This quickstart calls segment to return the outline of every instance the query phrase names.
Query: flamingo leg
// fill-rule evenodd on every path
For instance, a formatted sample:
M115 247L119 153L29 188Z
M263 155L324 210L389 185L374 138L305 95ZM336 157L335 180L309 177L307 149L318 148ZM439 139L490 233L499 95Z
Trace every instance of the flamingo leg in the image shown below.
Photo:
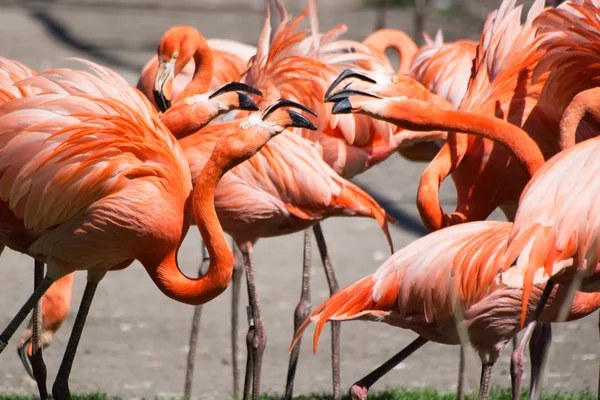
M517 347L513 352L511 358L511 376L513 400L519 400L520 396L520 389L524 365L524 351L525 347L529 342L537 323L537 321L556 283L550 279L546 285L535 310L533 318L527 325L523 336Z
M244 385L243 399L247 400L251 397L252 386L253 368L252 347L254 336L255 329L254 322L252 316L252 311L249 305L246 309L249 326L249 330L246 337L247 353L246 367Z
M244 266L242 256L240 251L236 245L234 245L234 267L232 275L232 281L231 285L232 289L232 302L231 325L232 329L231 333L232 351L233 384L233 396L235 399L239 398L239 376L240 372L239 363L239 346L238 342L239 322L239 305L241 286L241 282L244 271Z
M46 385L47 375L47 370L43 359L41 338L42 330L42 299L40 299L33 309L32 326L32 353L29 359L31 364L31 371L37 385L41 400L44 400L48 398L48 393ZM43 279L44 275L44 263L34 259L34 285L37 287ZM25 346L25 355L27 355L27 346Z
M550 323L539 323L533 333L529 347L530 352L531 366L530 399L535 399L538 386L541 379L542 370L544 365L552 337L552 329Z
M261 314L258 295L256 288L256 282L253 262L252 257L252 243L247 243L240 247L243 256L246 273L248 291L250 307L252 315L252 319L248 333L247 342L250 346L250 351L252 355L252 400L258 400L260 396L260 385L261 371L263 355L267 340L265 329Z
M35 289L33 293L0 335L0 354L5 349L10 339L14 334L18 328L27 317L28 315L39 301L54 281L54 279L46 276Z
M397 365L429 341L425 337L420 336L376 369L355 383L350 390L350 395L352 400L366 400L370 387L378 381L382 377L390 371Z
M459 346L460 350L459 365L459 371L457 387L457 400L464 400L464 379L466 367L465 353L464 348L461 343Z
M489 396L490 385L491 381L491 374L494 363L482 363L482 368L480 384L479 396L479 400L487 400Z
M301 293L300 300L295 310L294 317L294 332L297 332L300 326L308 316L311 308L310 297L311 265L312 255L311 247L312 237L310 228L304 231L304 242L303 265ZM301 341L301 337L292 350L290 355L284 400L291 400L293 396L293 392L294 380L299 356Z
M187 359L186 371L183 400L190 400L191 398L194 373L197 348L197 344L202 311L202 305L195 306L192 321ZM202 261L198 272L198 276L201 277L205 274L208 269L210 261L206 247L202 242Z
M71 396L68 384L68 380L81 336L86 320L99 280L88 280L84 292L82 299L66 349L52 389L52 393L55 400L70 400Z
M333 399L337 400L341 399L340 357L340 345L341 321L331 321L332 334L331 338L332 354L332 373ZM315 234L315 238L318 246L328 283L331 296L339 290L339 286L329 257L325 240L320 223L317 223L313 228Z

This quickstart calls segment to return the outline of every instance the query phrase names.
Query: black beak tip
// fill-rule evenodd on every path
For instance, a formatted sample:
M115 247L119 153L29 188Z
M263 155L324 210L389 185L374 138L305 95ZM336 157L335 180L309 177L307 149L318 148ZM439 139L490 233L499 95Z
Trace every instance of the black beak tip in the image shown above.
M350 114L352 111L352 106L350 101L347 97L343 99L342 99L335 103L332 109L332 113L335 114Z
M308 129L311 130L317 130L317 127L310 121L305 117L298 113L290 110L287 110L287 112L291 118L292 122L291 126Z
M154 99L157 106L157 109L162 112L166 112L170 107L170 101L166 99L160 91L154 90L153 93Z
M250 97L245 94L241 92L237 92L238 96L239 104L239 109L242 110L255 111L259 110L259 108L250 98Z

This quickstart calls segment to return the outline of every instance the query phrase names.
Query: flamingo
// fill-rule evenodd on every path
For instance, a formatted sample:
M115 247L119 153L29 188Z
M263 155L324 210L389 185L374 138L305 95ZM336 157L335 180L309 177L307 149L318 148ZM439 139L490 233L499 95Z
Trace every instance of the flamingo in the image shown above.
M235 108L252 111L258 110L257 106L241 91L245 91L260 95L260 92L248 85L237 82L230 82L209 93L189 97L161 116L162 121L176 137L183 137L199 130L213 119ZM37 340L37 336L33 332L39 332L44 336L41 346L46 347L50 345L54 333L59 329L67 315L70 307L73 277L68 275L56 282L44 295L42 299L49 306L42 306L41 314L42 318L41 324L25 331L17 349L26 371L36 380L41 391L45 389L45 368ZM0 101L21 97L27 97L41 92L41 89L27 86L21 87L13 85L17 82L25 78L37 75L35 71L13 60L0 59ZM36 261L36 276L43 276L43 264ZM33 323L38 323L37 309L34 309ZM187 121L182 124L182 116L186 117ZM47 397L41 393L41 397Z
M266 157L263 163L275 171L281 170L285 165L278 161L279 157L292 166L291 171L305 170L300 174L312 177L312 187L295 177L298 172L293 172L290 180L276 174L263 172L263 167L258 164L254 165L255 170L246 173L255 175L256 184L240 190L251 190L244 198L252 199L259 195L265 196L263 200L273 204L279 204L278 209L267 209L257 204L246 204L243 208L233 202L224 205L232 207L230 214L239 222L227 229L242 252L250 287L255 287L255 283L250 281L250 276L253 272L251 262L251 249L258 238L276 236L315 226L315 232L321 250L324 246L318 221L328 216L348 213L376 217L385 231L391 248L391 240L385 224L385 212L368 195L352 184L342 180L324 163L308 142L283 136L287 139L287 150L284 156L283 147L267 146L272 152L273 157ZM174 102L177 103L189 93L205 90L211 72L209 68L198 69L199 63L205 67L209 64L210 52L200 34L177 26L166 33L158 47L158 58L161 62L154 83L154 96L167 107L170 87L179 69L185 62L186 58L179 54L181 49L187 49L188 58L194 53L197 71L194 78ZM259 313L257 296L252 294L256 292L253 288L249 293L255 327L251 326L248 336L255 335L250 351L253 355L255 365L252 384L254 397L259 396L261 359L266 340L261 318L256 317ZM237 395L237 346L235 339L237 335L237 307L241 275L234 273L233 290L232 336L233 342L234 395ZM184 146L196 146L197 150L187 152L190 164L204 165L208 143L202 143L208 136L206 130L194 140L186 141ZM337 285L327 258L323 258L331 290ZM268 47L269 36L263 31L258 48ZM251 65L247 73L257 77L256 68ZM289 152L292 148L300 157L290 159ZM245 391L248 392L250 377L247 369ZM275 99L273 89L265 95ZM286 228L276 227L275 223L283 224ZM191 36L193 44L185 43ZM334 386L339 386L334 374ZM267 14L265 28L270 18ZM272 225L266 229L267 221ZM334 349L334 360L338 357ZM297 317L298 325L302 319ZM260 59L262 53L255 56ZM262 182L268 182L268 188ZM187 389L192 383L186 383ZM300 195L299 187L303 188ZM291 95L288 89L287 96Z
M429 341L447 344L460 344L463 333L467 333L471 344L480 356L482 366L479 399L488 399L492 367L507 342L521 329L520 320L521 302L524 294L522 289L515 289L497 281L498 274L501 270L497 261L502 258L512 222L485 221L460 224L436 231L416 240L390 257L376 272L341 290L314 310L297 332L294 340L298 340L311 321L316 323L313 348L316 353L319 336L325 323L330 320L344 321L359 320L382 322L401 328L414 330L419 337L380 367L354 384L350 391L352 399L366 399L369 388L380 378L408 356ZM566 320L582 318L600 307L600 293L577 293ZM562 302L568 294L565 286L551 292L550 303L543 311L539 319L548 322L556 322ZM522 303L529 316L546 285L537 283L528 301Z
M477 42L466 40L444 43L442 31L438 30L434 40L424 33L425 45L419 48L410 65L409 76L418 81L431 92L451 102L457 109L466 93L471 73L472 62L476 55ZM439 140L418 142L411 146L401 146L398 151L404 157L413 161L431 161L443 145L443 141Z
M394 29L378 29L363 40L362 44L370 48L381 64L385 65L386 70L393 73L393 69L385 52L389 49L393 49L397 54L399 61L398 67L396 72L399 74L407 74L411 68L415 56L418 52L418 47L409 35L400 30Z
M192 190L189 168L175 139L161 123L151 106L117 74L106 68L85 62L97 75L71 70L55 70L18 82L51 92L5 103L0 109L0 157L4 165L0 177L0 193L3 216L2 243L47 263L47 275L0 336L0 352L38 300L54 281L76 270L88 270L88 281L67 349L53 388L54 398L70 398L68 379L79 339L98 283L109 270L128 266L135 259L140 261L158 288L168 297L186 304L202 304L219 295L229 284L233 267L233 256L228 246L214 209L214 188L225 171L250 157L270 139L289 126L311 124L305 118L294 112L280 109L284 104L274 104L223 134L199 179L203 190ZM190 223L192 212L211 256L208 273L200 279L191 279L182 274L177 265L177 251ZM87 194L73 196L80 190Z
M36 381L41 399L48 397L45 383L46 369L41 350L50 344L54 331L58 329L66 317L70 303L70 292L68 296L62 296L63 287L73 281L70 275L57 280L45 294L45 303L34 306L31 327L27 329L17 348L18 353L28 372ZM36 71L15 60L0 57L0 105L13 99L27 97L44 92L40 88L26 86L18 86L14 83L37 75ZM35 283L34 287L38 285L43 277L44 271L44 264L34 259L34 269ZM4 244L0 244L0 255L4 249ZM43 315L45 319L43 324L41 320Z
M387 216L374 200L356 186L342 179L321 160L318 154L308 142L297 136L283 135L280 140L269 145L258 155L260 162L251 164L249 168L234 169L226 176L217 189L217 211L225 227L245 253L251 253L251 246L260 238L290 233L310 227L322 219L330 216L355 214L377 218L389 237L385 224ZM225 125L217 125L203 129L197 134L182 140L186 156L193 170L192 179L201 171ZM182 99L180 95L160 119L174 132L181 129L181 119L169 117L179 107L195 106L202 107L207 99L205 95L196 95ZM163 39L159 48L164 50L159 58L172 59L168 51L178 51L172 39L165 42L174 46L170 50ZM264 169L266 165L274 171L286 168L286 164L290 166L287 172L278 176ZM174 75L167 72L167 81L159 82L159 88L163 88ZM257 339L265 341L261 335L264 329L261 325L257 330ZM310 176L310 182L295 177ZM229 196L230 189L236 191L236 197ZM257 204L249 204L248 199L256 199ZM186 133L200 127L183 129ZM254 391L258 393L259 383L254 385ZM248 265L251 260L249 255L245 260ZM239 283L234 282L234 288L239 288ZM246 199L243 205L238 199ZM189 99L198 99L192 104ZM266 188L264 182L270 182ZM254 377L261 377L258 372ZM254 285L253 279L248 283ZM271 207L264 206L271 203Z
M164 112L170 105L171 100L184 99L193 95L204 93L210 88L214 89L226 83L237 80L246 69L248 61L256 52L256 47L225 39L212 39L206 40L195 28L188 26L174 26L165 32L159 44L156 56L151 57L142 70L136 87L149 98L152 103ZM157 100L155 96L160 93L161 98ZM168 86L162 88L163 83ZM160 87L160 92L156 91Z
M597 135L600 114L596 106L599 93L597 83L600 34L599 7L592 1L568 1L558 8L548 10L534 22L541 33L559 36L557 40L552 40L548 50L540 61L540 67L551 71L546 90L542 93L549 101L551 97L559 113L564 110L560 125L558 144L562 152L553 157L528 185L521 197L513 231L510 236L506 259L508 267L519 256L516 266L505 273L506 282L516 285L524 285L527 294L532 280L543 280L542 270L552 278L551 284L567 282L572 279L574 270L587 268L584 284L590 287L585 290L594 290L593 279L587 277L595 258L593 253L596 239L595 212L593 202L586 200L585 194L593 191L594 181L591 174L595 171L595 161L591 158L598 144L595 138L585 142L580 142ZM545 204L544 193L553 193L552 198L558 198L571 203L581 214L562 208L562 204ZM571 259L572 265L560 276L554 276L555 262L565 262ZM587 161L579 167L581 174L576 181L566 174L567 168L577 168L577 163ZM552 250L542 257L540 252L543 248ZM533 264L527 267L521 260L530 260ZM533 210L532 205L536 200L540 209ZM575 274L577 285L582 278L579 274ZM528 330L535 326L535 320L529 324ZM551 182L559 176L563 176L559 182ZM584 230L578 230L583 224L588 227ZM574 80L571 73L579 78ZM526 215L528 209L532 214ZM574 197L578 192L579 198ZM587 215L588 221L583 220Z
M572 86L566 91L552 79L548 62L540 62L546 53L561 37L557 30L538 32L538 23L550 10L543 10L543 1L534 2L524 24L520 25L520 7L515 7L515 1L504 1L498 10L490 15L481 36L479 48L468 90L458 109L501 117L526 130L547 159L560 150L556 135L562 111L574 93ZM505 149L484 138L469 138L451 133L449 138L422 176L417 196L417 205L424 224L431 230L466 221L485 219L498 206L509 220L513 220L519 197L528 180L528 174L523 173ZM458 204L455 213L446 214L439 204L438 193L439 185L452 172L458 196ZM382 85L378 80L378 85L370 84L366 91L377 96L389 96L395 90L389 86L396 86L395 96L406 96L417 99L427 97L419 91L398 91L399 85ZM516 370L522 368L523 349L519 346L513 357L513 376L519 375ZM509 50L503 47L505 43L515 43ZM545 335L549 335L550 327L544 325ZM563 108L557 107L557 96ZM423 118L429 119L430 115L424 114ZM369 81L376 81L371 75Z

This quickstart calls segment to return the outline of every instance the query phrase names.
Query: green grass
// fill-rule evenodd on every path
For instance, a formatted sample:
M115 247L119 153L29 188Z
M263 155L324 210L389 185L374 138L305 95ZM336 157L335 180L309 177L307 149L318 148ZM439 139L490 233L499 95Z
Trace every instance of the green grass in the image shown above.
M450 392L439 392L432 389L416 390L394 389L389 389L385 391L375 391L369 395L369 400L454 400L456 397L456 393ZM596 394L591 392L575 392L565 393L556 392L543 394L543 400L597 400ZM104 393L96 392L94 393L73 395L73 400L119 400L119 398L110 396ZM511 396L510 389L505 389L493 388L490 394L490 400L511 400ZM0 400L32 400L38 398L34 396L5 394L0 394ZM312 395L295 397L296 400L330 400L331 396L327 394L314 394ZM283 396L279 395L264 394L260 400L281 400ZM467 394L466 400L474 400L475 398L473 394ZM527 393L523 392L522 398L527 399ZM156 400L166 400L166 398L155 397ZM347 395L342 399L349 400Z

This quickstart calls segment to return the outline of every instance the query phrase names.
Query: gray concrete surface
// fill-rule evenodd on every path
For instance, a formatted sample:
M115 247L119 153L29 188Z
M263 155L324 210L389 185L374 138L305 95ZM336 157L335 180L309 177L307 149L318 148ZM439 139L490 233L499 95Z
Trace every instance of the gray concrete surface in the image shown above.
M65 65L64 58L74 56L91 59L116 69L134 84L140 68L154 50L162 33L173 24L189 24L195 26L208 37L225 37L254 44L262 24L260 1L233 0L226 2L191 0L106 0L5 1L0 1L0 55L17 59L37 69ZM158 292L138 263L125 270L109 274L99 287L81 342L71 379L73 392L99 390L125 398L150 398L154 396L180 396L183 389L185 363L192 308L171 301ZM260 241L256 247L257 280L268 337L262 386L265 392L283 392L287 367L287 351L292 335L292 315L300 293L302 233L285 237ZM546 378L546 387L552 390L577 390L596 387L598 340L596 315L580 321L555 327L553 346ZM399 249L424 233L414 203L416 189L424 164L412 164L399 157L394 157L355 180L373 195L401 222L391 229L395 245ZM225 399L231 391L229 332L230 290L204 308L196 371L194 393L199 399ZM340 283L344 286L374 271L388 255L386 241L373 220L347 218L325 221L324 228ZM415 334L375 323L353 322L342 326L342 382L344 391L354 382L415 338ZM393 385L417 388L428 386L444 390L455 388L458 348L429 343L377 384L377 390ZM0 325L4 326L30 293L32 285L32 261L24 256L7 250L0 260ZM296 388L297 393L330 391L329 348L329 328L325 329L319 352L315 357L310 350L311 327L303 344ZM361 8L359 2L346 0L321 0L322 30L343 22L349 25L348 37L360 39L372 31L375 11ZM0 358L0 394L12 392L35 393L34 383L22 369L15 350L17 336ZM482 21L466 14L434 13L426 24L430 33L442 25L448 39L475 37L482 27ZM45 352L51 383L59 364L74 317L73 312L49 349ZM192 228L180 253L180 261L186 273L195 274L200 257L199 234ZM313 264L313 306L329 296L316 249ZM410 11L390 10L387 25L412 32ZM493 374L493 384L509 386L509 351L505 351ZM469 383L476 385L480 367L473 353L469 353ZM442 192L443 204L448 210L454 206L452 186L444 185ZM84 273L77 276L74 306L78 306L85 280ZM287 1L291 9L297 12L302 2Z

